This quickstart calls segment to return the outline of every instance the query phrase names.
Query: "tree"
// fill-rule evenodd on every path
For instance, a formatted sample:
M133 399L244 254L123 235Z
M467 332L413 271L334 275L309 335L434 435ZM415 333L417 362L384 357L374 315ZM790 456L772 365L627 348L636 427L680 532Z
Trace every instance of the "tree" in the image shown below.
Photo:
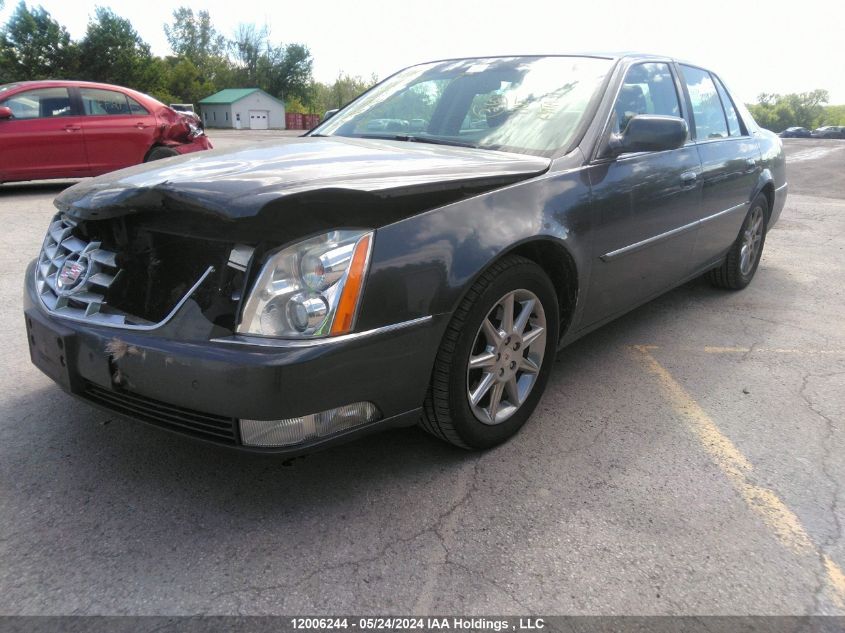
M785 94L764 93L758 96L758 103L747 106L759 125L776 132L780 132L788 127L799 126L811 129L818 126L825 117L825 105L829 100L829 94L826 90L818 89L810 92Z
M332 85L313 81L309 87L305 101L311 106L312 110L322 114L327 110L341 108L377 83L378 79L376 75L372 75L368 80L358 76L351 76L341 71Z
M40 7L30 10L22 0L0 34L0 83L15 81L55 78L68 78L76 74L77 66L77 48L66 29L57 23L44 8Z
M165 35L172 50L176 57L188 60L197 68L202 81L215 82L225 78L230 65L226 55L228 44L225 37L218 33L211 23L210 14L205 10L200 10L196 15L189 7L179 7L173 11L173 24L164 26Z
M152 55L148 44L143 41L128 20L117 15L110 9L98 6L93 20L89 21L86 33L79 45L79 53L81 73L83 78L102 82L126 85L146 92L155 88L159 81L157 73L151 71Z
M275 96L286 99L291 98L306 100L309 95L313 62L309 49L304 44L273 44L267 27L258 28L253 24L240 24L236 30L234 39L230 42L230 49L235 59L235 69L234 76L241 86L258 87Z

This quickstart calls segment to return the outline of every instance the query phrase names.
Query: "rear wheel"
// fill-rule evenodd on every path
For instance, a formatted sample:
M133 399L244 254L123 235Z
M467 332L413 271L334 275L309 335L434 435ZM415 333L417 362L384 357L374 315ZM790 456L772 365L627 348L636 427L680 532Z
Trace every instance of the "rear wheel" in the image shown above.
M753 201L737 238L722 264L708 273L709 279L714 286L735 290L743 289L750 283L758 267L765 241L766 232L768 201L764 195L760 194Z
M180 154L173 149L168 147L159 146L152 149L148 154L144 162L149 162L166 158L177 156Z
M438 353L424 408L423 429L455 445L470 449L488 448L504 441L516 433L526 421L538 403L547 382L557 343L558 306L554 287L542 269L528 259L508 255L484 273L469 291L450 322Z

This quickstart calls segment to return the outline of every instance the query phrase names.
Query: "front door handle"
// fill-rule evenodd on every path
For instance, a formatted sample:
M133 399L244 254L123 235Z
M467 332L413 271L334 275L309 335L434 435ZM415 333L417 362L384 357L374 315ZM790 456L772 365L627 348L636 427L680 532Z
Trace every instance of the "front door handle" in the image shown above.
M73 132L78 131L82 129L80 125L67 124L64 129L68 132Z
M682 182L682 186L691 186L695 184L697 180L697 176L696 172L692 171L688 171L682 173L680 177Z
M145 129L150 126L142 122L138 122L135 126L139 129Z
M755 171L757 167L757 161L754 159L746 159L746 164L747 170L745 170L749 173Z

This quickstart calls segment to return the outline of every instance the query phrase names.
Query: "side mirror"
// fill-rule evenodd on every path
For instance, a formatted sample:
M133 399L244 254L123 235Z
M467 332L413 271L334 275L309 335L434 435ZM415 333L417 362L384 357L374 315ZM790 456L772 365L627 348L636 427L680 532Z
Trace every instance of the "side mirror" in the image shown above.
M653 151L663 151L676 149L684 145L688 132L688 127L685 120L679 117L656 115L637 115L631 118L622 134L614 135L609 139L607 155L615 157L625 153Z
M12 109L6 106L0 106L0 120L4 119L8 119L12 118L13 114Z

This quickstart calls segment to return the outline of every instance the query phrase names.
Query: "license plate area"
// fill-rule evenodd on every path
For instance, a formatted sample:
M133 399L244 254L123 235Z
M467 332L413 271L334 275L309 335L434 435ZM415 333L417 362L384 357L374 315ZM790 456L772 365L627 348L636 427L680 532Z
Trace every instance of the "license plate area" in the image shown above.
M47 325L27 311L26 316L26 324L31 360L36 367L67 391L72 391L70 367L75 355L76 336L73 332L64 328Z

